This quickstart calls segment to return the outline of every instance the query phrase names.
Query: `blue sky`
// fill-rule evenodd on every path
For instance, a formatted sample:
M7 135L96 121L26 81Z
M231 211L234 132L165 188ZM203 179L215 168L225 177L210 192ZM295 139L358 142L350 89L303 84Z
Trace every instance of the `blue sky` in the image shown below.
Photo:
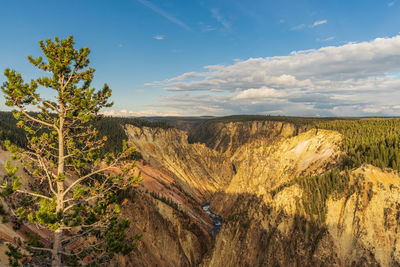
M400 115L400 0L390 1L379 0L327 1L284 0L280 1L243 0L185 1L137 0L35 1L21 1L2 2L0 21L0 70L11 67L24 74L25 80L34 77L39 73L25 60L27 55L41 56L37 41L56 36L65 37L73 33L78 47L87 46L92 50L91 62L96 71L94 85L99 88L106 81L113 90L114 106L106 114L123 115L203 115L266 114L343 116L364 115ZM4 101L0 101L0 109L5 110ZM0 82L5 82L2 74Z

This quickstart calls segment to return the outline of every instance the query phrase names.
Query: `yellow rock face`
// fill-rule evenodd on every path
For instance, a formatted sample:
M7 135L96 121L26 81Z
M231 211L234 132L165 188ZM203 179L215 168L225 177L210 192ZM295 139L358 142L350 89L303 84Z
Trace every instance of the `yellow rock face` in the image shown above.
M337 133L331 131L319 130L317 134L316 131L309 131L290 138L280 138L271 143L270 141L249 143L244 145L237 150L233 156L237 172L225 190L227 194L234 195L247 193L262 197L267 203L270 198L270 192L285 184L289 183L300 175L324 172L328 165L335 165L341 153L339 147L341 140L341 136ZM220 210L223 208L213 203L215 209ZM225 205L229 200L220 201Z
M176 129L169 129L165 130L157 128L147 128L149 127L138 128L127 124L126 129L131 144L138 148L145 160L156 167L167 169L171 174L175 176L175 180L183 190L189 194L201 203L210 199L211 195L222 188L231 179L233 172L232 165L226 156L199 143L193 144L189 144L186 132Z
M400 175L368 165L352 171L349 188L341 195L332 195L326 202L326 219L324 223L317 222L306 214L303 205L304 193L302 187L295 182L296 177L323 173L339 165L343 153L340 149L342 137L339 133L325 130L305 130L287 122L258 122L216 123L191 130L190 137L192 143L188 143L188 133L177 129L138 128L131 126L126 126L130 144L136 146L146 161L156 168L164 170L174 180L172 184L200 206L205 202L210 202L210 209L223 217L223 226L215 238L199 245L201 240L190 227L184 229L184 220L162 203L147 203L147 209L154 212L145 225L151 229L144 245L142 257L150 256L156 259L151 262L136 260L136 264L147 266L163 263L164 254L160 252L154 253L150 251L165 251L176 266L290 266L369 266L374 265L389 266L400 264L399 228L400 224ZM155 228L160 220L168 223L169 227ZM189 215L194 220L203 216L200 211ZM161 241L149 238L153 234L159 237Z
M327 225L340 254L341 258L348 264L358 259L363 256L357 249L364 249L370 251L374 254L376 261L382 266L391 266L396 262L400 262L400 253L399 246L400 234L399 230L400 218L400 176L394 172L383 171L370 165L366 165L352 172L352 179L351 183L354 188L354 192L350 195L339 199L330 199L327 204L328 208L327 221Z

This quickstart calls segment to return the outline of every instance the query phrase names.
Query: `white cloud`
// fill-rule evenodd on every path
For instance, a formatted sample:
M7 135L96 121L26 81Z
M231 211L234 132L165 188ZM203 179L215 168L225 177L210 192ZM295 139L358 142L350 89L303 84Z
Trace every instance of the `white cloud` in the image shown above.
M199 28L200 26L200 31L203 32L209 32L214 31L217 29L213 26L208 24L203 23L205 22L200 21L199 23L198 21Z
M329 22L326 20L317 20L319 21L315 21L312 25L310 25L307 27L313 28L323 24L325 24ZM292 31L301 30L305 28L306 26L306 24L298 24L300 25L293 26L291 29Z
M364 108L363 111L363 112L368 113L377 113L383 110L380 108L370 107L366 107L368 108Z
M195 78L202 77L204 77L204 74L202 73L192 72L188 72L190 73L185 73L176 77L167 80L168 82L172 82L184 80Z
M290 29L292 30L300 30L304 28L305 28L305 24L302 24L295 26Z
M110 110L104 111L100 114L106 115L104 116L121 117L141 117L162 116L183 116L183 114L179 112L173 111L164 111L152 110L132 111L124 109L118 111L116 110Z
M206 72L191 72L172 78L166 83L160 83L168 89L182 91L207 90L217 89L231 91L236 88L247 89L263 86L274 87L309 87L314 84L324 85L336 81L346 81L350 79L359 79L382 75L389 72L400 71L400 35L390 38L378 38L370 42L350 43L340 46L330 46L303 51L294 51L290 55L261 58L251 58L247 60L243 60L227 66L219 65L205 66ZM195 77L204 77L203 79L194 81L185 81L184 78L192 78Z
M397 1L394 1L390 2L386 5L388 5L388 7L392 7L396 2Z
M317 21L316 21L312 24L314 25L311 25L312 28L320 25L325 24L329 21L326 20L319 20Z
M229 65L220 65L204 66L205 72L190 72L159 82L154 82L150 85L158 86L170 91L186 92L161 99L160 107L173 109L178 108L186 113L206 115L225 115L235 113L258 113L265 114L269 111L278 110L284 114L299 115L361 115L372 112L374 107L377 114L394 115L400 115L398 100L400 96L400 35L389 38L378 38L369 42L351 43L339 46L330 46L302 51L295 51L286 56L279 56L260 58L252 58L235 62Z
M285 23L285 20L284 19L280 19L279 22L279 24L281 24Z
M156 35L152 37L154 38L152 39L159 40L164 40L165 39L165 35Z
M270 98L268 99L275 98L279 98L287 96L286 92L276 90L272 88L270 88L263 86L264 87L256 88L251 88L243 91L233 97L234 100L245 99L251 99Z
M323 39L317 38L317 41L321 42L325 42L334 40L336 38L333 36L329 37Z

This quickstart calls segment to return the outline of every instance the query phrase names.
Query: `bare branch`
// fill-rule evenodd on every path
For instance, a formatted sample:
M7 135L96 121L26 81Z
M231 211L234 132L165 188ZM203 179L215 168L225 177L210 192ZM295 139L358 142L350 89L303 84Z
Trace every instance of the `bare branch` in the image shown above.
M46 176L47 177L49 186L52 193L56 194L56 191L54 189L51 178L47 169L47 167L44 163L42 159L39 159L40 164L43 168L45 170Z
M104 251L99 255L98 255L91 260L91 261L86 262L84 263L88 265L93 263L104 257L106 255L106 251Z
M35 247L29 246L30 249L38 250L42 251L46 251L51 253L52 251L52 249L46 248Z
M81 233L73 235L74 236L69 236L68 238L64 238L61 242L67 242L71 240L76 239L85 235L89 233L90 232L95 230L95 228L89 228L89 229ZM72 243L74 242L70 242L68 243ZM66 244L63 245L66 246Z
M21 112L27 117L31 120L36 122L54 129L58 130L57 126L54 125L43 121L33 117L26 112L22 107L18 106L19 107Z
M103 241L97 243L89 246L84 246L86 247L79 252L75 253L70 253L62 251L58 252L64 255L71 256L77 256L91 248L93 248L98 246L104 243L105 243L104 239ZM96 258L97 260L97 257Z
M51 108L58 113L59 113L59 111L54 105L47 101L37 96L33 95L32 95L35 99L47 105Z
M36 152L36 153L28 151L25 151L26 157L33 161L35 161L42 167L45 172L48 182L50 189L52 193L56 194L56 192L54 189L53 184L51 179L50 174L54 177L52 178L56 178L56 177L53 173L49 173L47 166L44 161L40 154ZM29 155L31 156L28 156Z
M30 195L35 197L44 198L42 199L52 200L52 198L39 194L23 190L14 190L14 192L16 192ZM6 189L8 187L1 185L0 188Z
M76 180L64 191L63 195L65 195L76 185L80 183L86 179L89 178L94 175L105 171L110 169L111 168L115 166L115 164L113 164L109 166L92 172L86 175L81 177Z
M72 78L77 70L78 70L78 66L75 66L75 67L69 76L69 77L65 84L63 84L61 90L62 88L62 92L64 90L69 83ZM64 78L63 76L63 80L64 82Z

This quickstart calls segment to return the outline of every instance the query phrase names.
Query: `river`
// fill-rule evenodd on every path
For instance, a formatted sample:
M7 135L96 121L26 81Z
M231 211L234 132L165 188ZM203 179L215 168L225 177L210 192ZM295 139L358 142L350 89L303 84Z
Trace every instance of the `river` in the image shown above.
M207 203L202 206L202 207L204 211L208 214L209 214L213 221L213 228L212 230L216 236L222 225L222 220L221 216L215 214L211 212L209 208L210 204L208 203Z

